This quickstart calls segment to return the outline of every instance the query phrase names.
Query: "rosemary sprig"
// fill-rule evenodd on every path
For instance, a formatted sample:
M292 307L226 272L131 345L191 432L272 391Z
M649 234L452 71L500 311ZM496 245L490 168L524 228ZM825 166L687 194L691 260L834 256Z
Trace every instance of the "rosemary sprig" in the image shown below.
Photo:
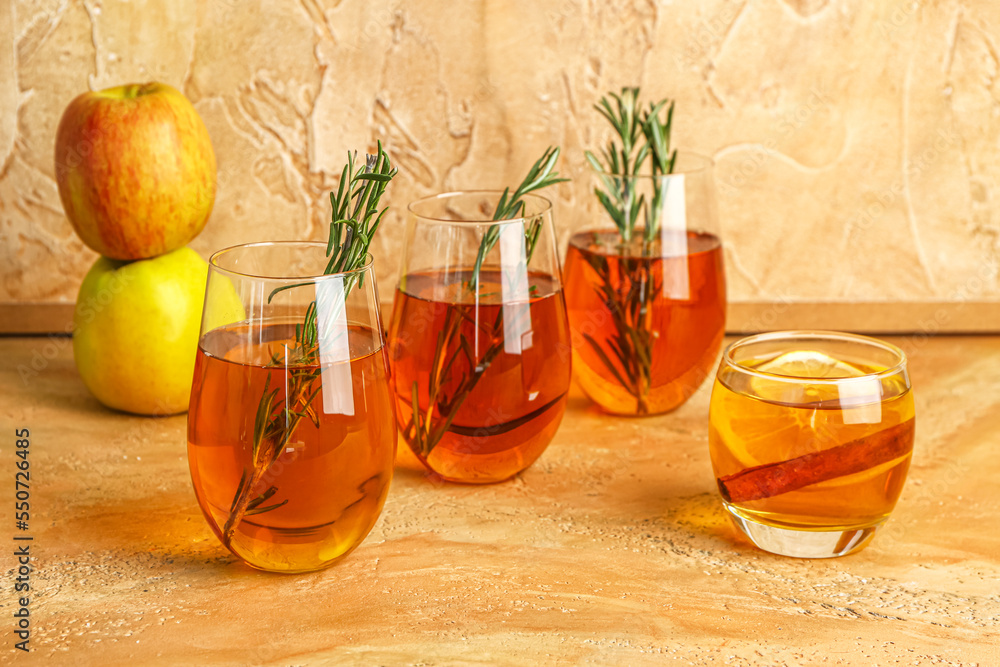
M663 100L642 111L639 100L640 88L622 88L620 95L611 93L594 106L611 124L621 145L612 140L600 151L604 161L591 151L585 151L585 156L597 173L604 189L595 188L595 194L614 222L624 243L631 242L641 210L645 218L643 239L647 244L657 239L662 191L662 176L673 172L677 152L669 150L674 103ZM639 176L647 158L651 164L653 195L652 206L647 206L644 195L635 196L634 177ZM667 115L661 119L664 109Z
M284 368L287 375L285 395L281 396L281 387L270 388L271 378L268 373L255 419L250 463L243 471L223 531L223 543L230 546L236 527L246 516L271 511L287 503L287 499L279 503L264 505L279 490L273 484L261 493L256 489L286 447L302 419L308 419L319 429L319 418L311 404L322 388L316 382L320 375L318 365L320 336L317 319L317 305L314 300L308 305L302 324L296 324L294 345L283 344L273 355L269 367ZM364 266L368 257L368 249L387 209L379 209L379 202L387 185L397 173L379 142L376 155L368 155L362 170L355 169L355 154L349 153L336 194L331 191L332 218L327 241L325 275L354 271ZM351 274L345 281L343 291L334 307L345 307L347 296L356 283L361 284L364 274ZM282 291L311 284L297 283L275 289L268 295L268 304Z
M468 322L475 326L480 326L474 311L476 306L463 304L459 299L448 308L443 328L439 333L429 372L427 407L422 412L419 401L419 385L415 380L411 389L412 416L403 431L425 460L450 428L461 407L504 347L503 336L491 335L491 343L478 359L472 345L461 332L462 323ZM549 147L534 164L512 195L508 186L502 194L493 215L493 221L510 220L525 216L524 195L567 180L558 176L554 169L560 151L559 147ZM500 228L495 225L488 228L481 242L470 279L464 285L476 298L474 303L484 296L480 291L480 275L485 258L499 240ZM530 262L541 231L543 216L536 216L525 222L525 267ZM451 384L451 374L463 359L468 369L449 393L444 386ZM492 334L503 331L503 310L501 309L492 328Z
M652 304L662 287L662 277L653 271L652 263L644 260L660 234L661 214L665 189L664 176L673 173L677 155L671 148L671 133L674 105L673 101L661 100L642 111L639 100L640 88L623 88L620 95L610 94L594 107L611 123L620 143L613 140L601 152L604 162L590 151L585 152L587 159L597 172L601 185L593 191L616 226L623 245L630 246L641 211L643 219L642 253L640 258L623 257L619 261L620 279L613 282L609 258L597 253L584 255L599 279L595 288L599 297L611 314L616 333L602 343L588 334L585 339L601 362L618 382L636 399L637 413L648 413L648 398L652 380L653 351L655 338L652 326ZM648 161L652 188L651 202L646 202L644 193L637 196L634 184Z
M659 233L659 220L662 210L664 186L663 176L672 174L676 163L676 150L670 151L670 138L674 106L674 102L670 101L664 122L660 120L660 113L667 103L667 99L655 104L650 103L650 109L643 113L642 130L649 147L653 193L652 204L646 212L645 234L644 241L649 244L656 239Z
M493 221L511 220L523 217L525 206L523 196L529 193L568 180L560 177L553 171L561 150L557 147L549 147L532 167L511 196L509 187L503 191L492 217ZM491 226L485 233L480 245L470 281L470 287L474 293L478 292L479 276L483 261L499 240L500 226ZM525 230L527 256L525 261L530 261L536 240L541 229L542 216L537 216L528 223Z

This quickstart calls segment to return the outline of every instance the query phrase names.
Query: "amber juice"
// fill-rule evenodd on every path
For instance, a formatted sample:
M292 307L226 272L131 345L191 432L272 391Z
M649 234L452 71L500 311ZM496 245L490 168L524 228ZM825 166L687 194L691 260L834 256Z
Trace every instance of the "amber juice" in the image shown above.
M570 379L571 358L563 294L553 277L536 271L527 273L527 299L504 303L504 287L500 271L483 269L477 296L468 287L472 273L468 268L410 273L400 282L389 330L388 342L399 429L411 449L429 468L447 480L471 483L486 483L504 480L528 467L548 446L563 416ZM426 437L428 432L441 434L439 439Z
M292 572L313 570L330 564L352 551L371 530L382 508L391 480L396 434L391 399L383 351L378 334L363 326L347 327L351 360L319 366L274 366L272 360L286 345L295 346L294 323L275 323L249 329L246 324L231 325L203 335L197 354L188 428L188 453L193 484L201 509L216 535L238 556L260 569ZM276 490L263 505L277 508L256 514L248 513L235 526L231 538L222 534L243 474L252 464L252 439L258 407L266 387L279 390L276 402L283 403L294 374L315 372L320 389L309 404L319 426L309 418L299 419L283 451L252 492L259 495L272 487Z
M852 377L840 381L797 386L760 374L737 386L740 376L721 370L713 389L710 410L710 450L712 462L727 509L736 515L758 524L788 529L830 531L860 529L881 524L891 512L901 492L910 461L914 432L914 404L911 392L902 378L881 382L862 375L879 373L883 368L841 360L831 360ZM750 371L766 366L769 360L748 360L740 364Z
M573 360L576 379L585 393L607 411L617 414L655 414L672 410L688 399L707 377L720 351L724 334L726 294L721 241L715 235L690 231L666 233L655 243L622 245L616 230L580 232L571 238L565 268L566 299L573 343Z

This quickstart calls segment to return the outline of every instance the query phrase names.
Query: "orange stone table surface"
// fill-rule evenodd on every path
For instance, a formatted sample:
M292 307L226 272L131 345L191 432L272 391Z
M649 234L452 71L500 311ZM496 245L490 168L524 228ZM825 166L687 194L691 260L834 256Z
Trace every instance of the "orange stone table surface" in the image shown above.
M111 412L90 397L75 371L69 339L0 338L3 494L4 583L0 610L1 664L111 665L500 664L577 663L620 664L1000 664L1000 337L895 338L910 353L917 408L917 442L908 481L892 519L866 550L840 559L810 561L771 556L738 539L721 511L707 453L708 384L674 414L644 419L613 418L599 413L576 389L557 439L534 466L511 482L483 487L435 484L402 454L384 512L366 542L343 562L318 574L278 575L253 571L228 554L210 532L194 499L186 461L185 417L142 418ZM14 428L31 428L32 526L31 654L13 649L13 558Z

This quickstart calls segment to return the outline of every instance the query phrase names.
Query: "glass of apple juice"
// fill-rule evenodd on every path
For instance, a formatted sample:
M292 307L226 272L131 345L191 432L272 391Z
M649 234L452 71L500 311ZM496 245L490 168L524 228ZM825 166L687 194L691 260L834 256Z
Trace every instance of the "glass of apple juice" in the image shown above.
M571 377L569 332L552 223L552 207L548 200L535 194L525 195L523 211L516 218L493 221L490 216L506 193L465 191L432 196L410 204L401 269L388 336L393 385L400 430L408 446L425 467L447 481L482 484L503 481L528 468L545 451L563 418Z
M901 493L911 459L915 424L914 404L904 351L889 343L867 337L843 333L815 331L792 331L761 334L739 340L726 349L717 373L710 404L710 454L723 504L735 526L759 548L781 555L810 558L838 557L864 548L888 518Z
M213 532L230 551L251 566L268 571L301 572L319 569L337 562L361 543L379 517L391 480L395 454L396 429L372 258L354 271L323 275L327 262L326 243L278 242L243 245L222 250L211 257L204 311L188 419L188 458L196 498Z
M596 173L599 192L604 193L604 208L595 217L595 224L571 236L566 259L566 295L572 339L575 378L583 391L605 411L616 415L645 416L670 412L688 400L711 373L722 347L725 326L726 290L722 243L718 234L712 159L692 153L678 153L669 174Z

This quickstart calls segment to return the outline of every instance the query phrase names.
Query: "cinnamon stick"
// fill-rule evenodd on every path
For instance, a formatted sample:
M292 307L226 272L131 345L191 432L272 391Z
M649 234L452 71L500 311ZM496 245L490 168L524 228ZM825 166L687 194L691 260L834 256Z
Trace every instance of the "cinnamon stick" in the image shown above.
M717 480L721 494L726 501L736 503L767 498L831 479L863 471L899 457L911 450L915 419L911 419L868 436L851 441L839 446L784 461L751 467Z

